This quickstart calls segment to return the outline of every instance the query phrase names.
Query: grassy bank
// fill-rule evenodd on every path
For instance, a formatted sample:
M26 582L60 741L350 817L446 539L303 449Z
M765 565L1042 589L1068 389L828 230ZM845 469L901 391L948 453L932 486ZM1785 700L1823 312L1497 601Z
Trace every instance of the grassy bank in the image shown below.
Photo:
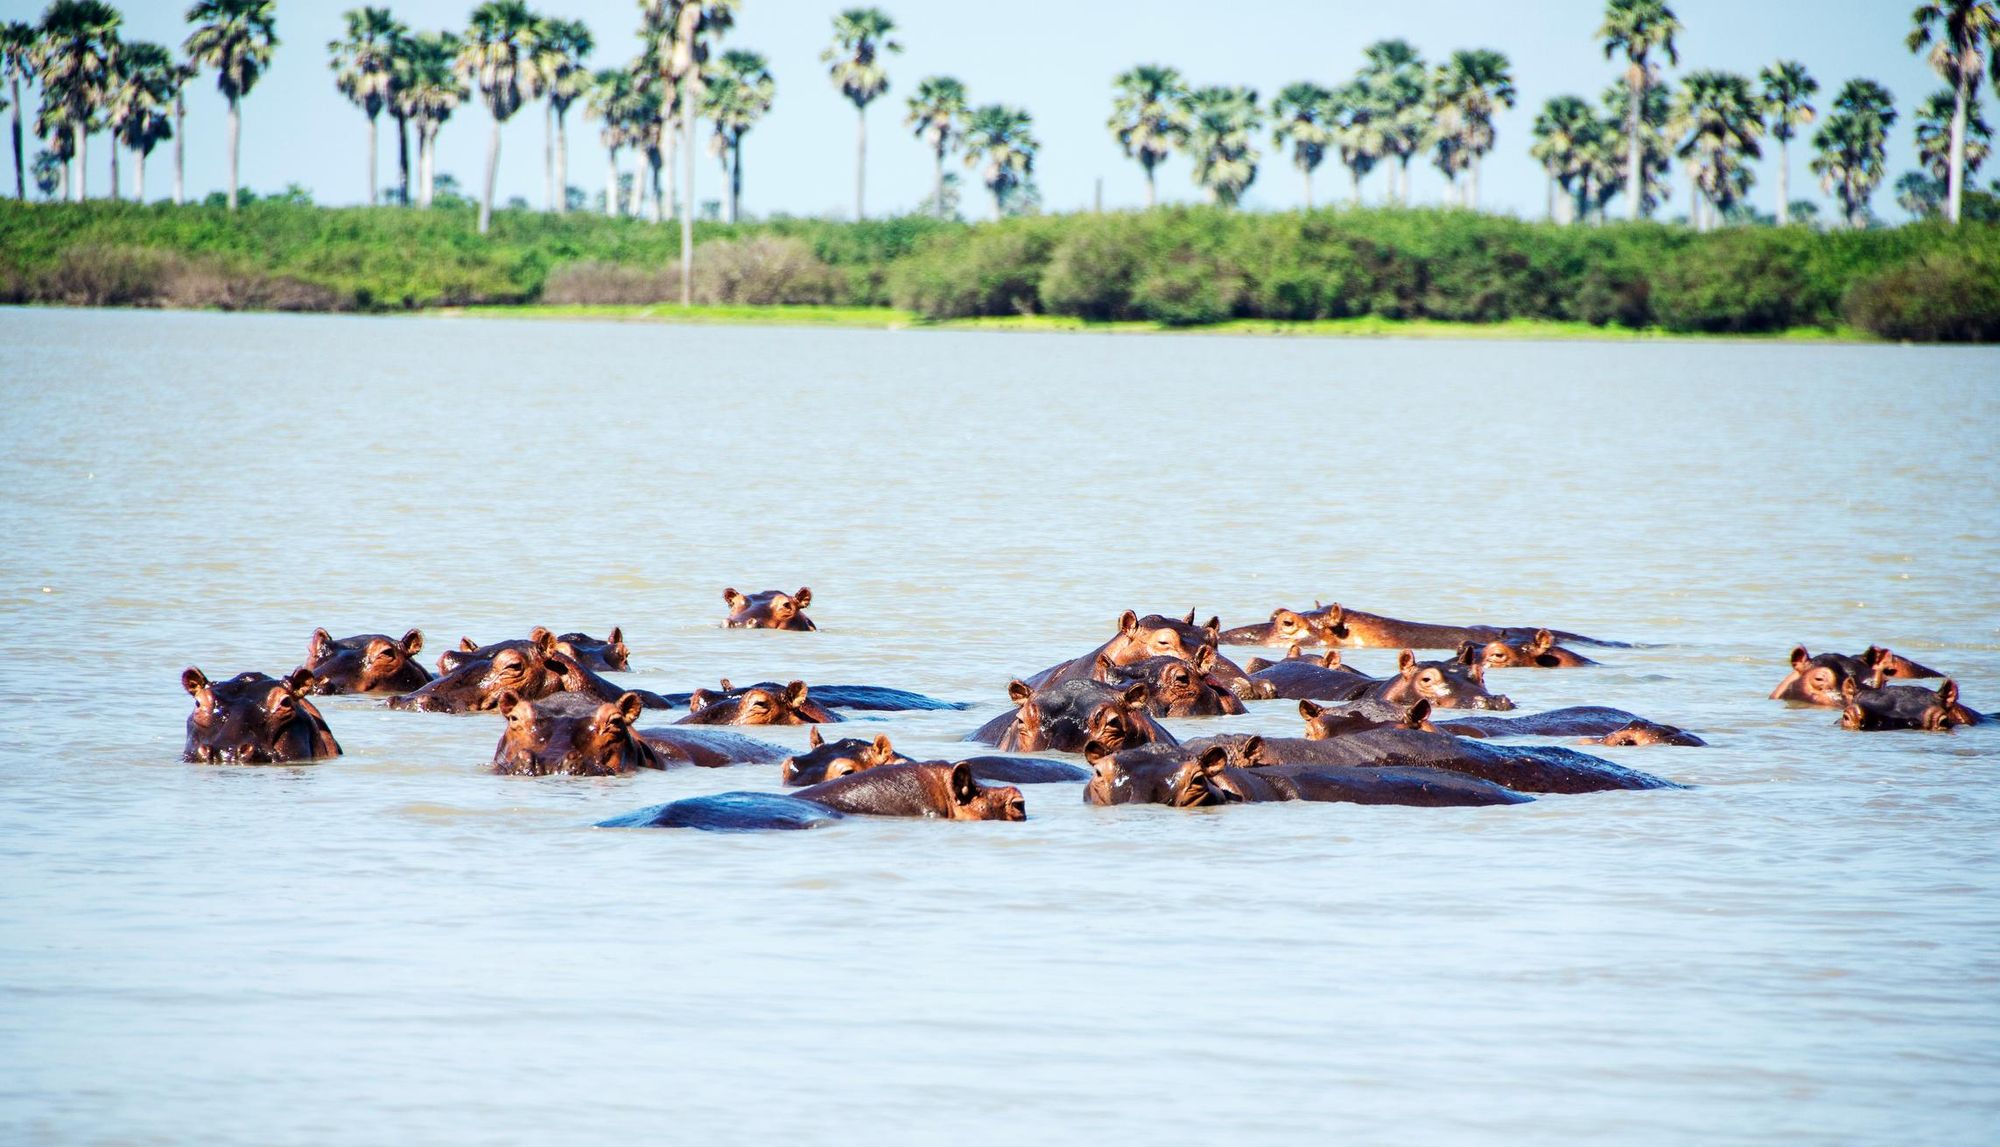
M783 219L738 225L698 224L693 311L646 310L680 297L677 229L629 219L500 211L489 236L477 236L471 210L324 209L296 203L258 202L233 215L220 208L0 202L0 302L363 311L531 306L520 315L886 326L925 321L1010 329L1208 329L1235 333L1560 338L1682 334L1980 341L2000 340L2000 227L1923 225L1858 233L1742 227L1705 235L1654 223L1570 228L1456 211L1328 209L1309 213L1241 214L1204 208L1026 218L976 225L911 218L852 223Z

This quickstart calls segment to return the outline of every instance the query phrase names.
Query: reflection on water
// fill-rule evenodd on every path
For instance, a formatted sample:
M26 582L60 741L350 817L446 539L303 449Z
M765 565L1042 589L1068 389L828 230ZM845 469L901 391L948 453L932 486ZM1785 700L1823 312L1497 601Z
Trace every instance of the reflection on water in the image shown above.
M2000 1121L2000 727L1941 736L1841 733L1831 713L1763 701L1794 642L1850 652L1881 641L1955 673L1975 707L2000 710L2000 607L1993 351L1679 344L1481 344L770 330L0 310L0 627L0 991L0 1130L9 1141L349 1142L646 1138L669 1126L691 1141L1320 1141L1848 1139L1975 1142ZM853 726L931 756L999 709L1007 680L1098 644L1121 610L1218 613L1231 625L1317 598L1423 620L1540 623L1648 643L1588 670L1496 674L1524 710L1608 703L1701 732L1713 749L1605 749L1605 756L1700 786L1467 811L1287 805L1206 812L1084 808L1074 787L1031 788L1026 825L859 822L770 838L590 830L593 820L682 794L776 786L775 770L686 771L602 781L484 776L499 721L388 712L362 698L324 704L347 756L315 767L182 766L180 668L287 670L313 632L426 630L429 652L528 630L625 627L638 685L661 690L763 678L876 683L980 702L972 712L890 715ZM817 635L722 631L722 587L813 589ZM1180 728L1296 731L1293 705ZM1349 657L1380 673L1393 650Z

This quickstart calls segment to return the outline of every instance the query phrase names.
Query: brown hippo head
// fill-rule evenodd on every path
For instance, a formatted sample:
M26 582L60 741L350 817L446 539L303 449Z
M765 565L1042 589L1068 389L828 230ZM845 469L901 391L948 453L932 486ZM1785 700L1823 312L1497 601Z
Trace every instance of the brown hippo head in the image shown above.
M689 699L689 715L675 724L794 725L841 722L843 718L810 699L808 687L804 681L793 681L785 685L767 682L731 691L725 683L725 694L720 695L697 689Z
M899 762L853 773L798 790L795 797L846 813L959 820L1025 821L1025 801L1019 789L1011 786L981 786L966 763Z
M803 612L811 605L812 591L802 586L794 595L775 590L746 595L733 588L724 589L723 596L730 611L724 625L733 628L760 628L802 631L816 630L816 626Z
M1127 610L1119 617L1117 634L1098 652L1100 656L1120 666L1156 657L1170 657L1191 662L1202 645L1216 646L1220 632L1219 619L1211 618L1205 625L1195 626L1192 611L1184 620L1157 615L1138 616L1133 610Z
M183 761L205 763L283 763L339 756L342 752L316 707L306 697L313 679L311 673L302 667L281 680L258 672L245 672L222 682L211 682L199 668L188 667L181 676L184 689L194 698L194 708L187 721Z
M1070 680L1037 691L1018 680L1009 684L1009 697L1018 707L1014 720L996 746L1005 752L1080 751L1093 739L1114 752L1148 742L1176 743L1174 737L1156 722L1147 710L1148 687L1139 683L1120 690L1093 680Z
M1842 694L1843 684L1851 680L1864 686L1871 678L1872 668L1859 658L1834 653L1810 654L1804 646L1796 646L1790 654L1791 671L1770 694L1770 699L1794 702L1823 707L1840 707L1845 704Z
M1084 746L1084 756L1093 773L1085 785L1084 798L1087 803L1100 806L1127 804L1161 804L1177 807L1193 807L1223 803L1209 782L1213 770L1224 766L1224 750L1211 746L1198 753L1175 746L1150 745L1118 751L1094 740Z
M1869 669L1873 677L1878 680L1886 678L1907 679L1942 678L1944 674L1916 663L1886 648L1871 645L1858 657Z
M1405 649L1399 655L1397 676L1389 678L1373 690L1374 699L1392 703L1408 703L1421 699L1429 701L1433 708L1460 708L1505 711L1515 707L1510 698L1488 692L1483 681L1483 666L1476 662L1468 664L1461 660L1419 662L1413 650Z
M784 785L799 786L812 785L864 770L910 760L896 750L887 735L878 735L871 741L859 738L845 738L830 742L824 740L817 725L809 730L809 751L784 758L781 764L781 778Z
M1419 729L1430 732L1440 731L1428 720L1432 705L1430 701L1421 697L1411 702L1391 703L1369 699L1333 704L1322 704L1309 700L1300 700L1299 709L1306 722L1306 739L1322 740L1375 728Z
M1588 666L1598 664L1590 659L1558 645L1552 632L1544 627L1526 640L1497 639L1481 645L1469 641L1461 646L1460 658L1470 663L1475 661L1487 669L1518 668L1555 668Z
M1138 683L1147 686L1147 710L1156 717L1186 717L1242 714L1247 711L1243 702L1221 682L1209 675L1217 657L1215 646L1204 644L1198 648L1192 662L1164 655L1118 666L1102 653L1098 656L1093 675L1097 680L1121 689Z
M617 775L643 768L664 768L657 750L635 733L634 726L642 711L641 697L629 691L614 701L588 705L528 701L511 691L503 691L495 698L494 707L507 722L494 756L494 771L501 774L601 776Z
M1844 728L1857 731L1912 729L1928 731L1948 731L1958 725L1981 723L1980 715L1959 703L1959 691L1954 681L1947 679L1935 691L1913 686L1863 687L1850 678L1842 685L1843 709L1839 724Z
M596 672L629 671L629 650L623 638L621 627L613 627L608 638L599 639L578 631L557 635L545 627L536 626L528 638L503 641L481 646L468 637L462 637L459 648L441 654L437 662L440 673L448 673L466 661L491 658L504 649L537 648L544 652L560 652L586 669Z
M1699 736L1674 726L1643 720L1633 721L1622 727L1598 737L1584 738L1577 743L1613 746L1631 746L1664 745L1701 747L1707 743Z
M421 687L433 677L416 659L424 644L421 630L411 629L400 639L381 634L367 634L334 640L325 628L313 632L304 666L313 676L309 691L318 694L405 693Z
M417 690L389 699L390 708L459 713L494 709L501 694L511 692L520 700L539 700L566 689L589 691L597 688L599 683L564 655L549 651L534 643L505 643L489 658L474 657L457 663L454 668Z
M1243 665L1247 673L1256 674L1288 661L1309 661L1325 668L1341 668L1343 664L1342 654L1338 648L1329 648L1322 654L1307 656L1301 643L1293 642L1287 648L1283 657L1275 660L1259 657L1252 658Z

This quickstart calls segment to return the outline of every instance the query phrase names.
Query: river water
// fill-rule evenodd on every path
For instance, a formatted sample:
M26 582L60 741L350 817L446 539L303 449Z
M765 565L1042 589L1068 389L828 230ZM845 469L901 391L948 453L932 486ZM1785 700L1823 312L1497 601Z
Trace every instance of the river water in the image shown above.
M452 320L4 310L0 332L0 1138L10 1142L1080 1142L1992 1142L2000 1102L2000 727L1866 736L1765 699L1794 643L1849 652L1881 642L1955 674L1975 708L2000 711L2000 356L1989 350L1663 343L1553 344L782 330ZM628 634L637 685L663 690L763 678L886 684L979 703L973 711L888 716L847 726L933 756L1002 707L1007 680L1101 643L1123 608L1248 620L1319 599L1419 620L1544 624L1643 643L1587 670L1494 674L1524 710L1609 703L1701 732L1713 747L1601 750L1693 787L1467 811L1296 804L1207 811L1085 807L1075 786L1030 787L1025 824L852 821L818 832L742 836L590 828L606 816L693 793L778 787L758 766L594 780L487 776L498 719L393 713L364 698L322 702L346 756L300 768L182 765L183 669L288 671L312 632L426 631L429 651L551 627ZM722 587L813 589L816 635L722 631ZM1178 729L1297 731L1290 702ZM1349 657L1379 672L1393 650Z

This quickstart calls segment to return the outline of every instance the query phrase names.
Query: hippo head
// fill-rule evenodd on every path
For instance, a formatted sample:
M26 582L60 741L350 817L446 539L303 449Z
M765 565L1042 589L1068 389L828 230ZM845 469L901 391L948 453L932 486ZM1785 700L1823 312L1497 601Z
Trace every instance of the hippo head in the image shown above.
M464 664L477 660L491 660L504 650L535 651L545 654L555 651L557 638L547 627L536 626L526 639L511 639L484 645L479 644L469 637L461 637L459 648L442 652L436 662L440 675L449 674Z
M1220 643L1220 618L1210 618L1204 625L1196 626L1191 611L1184 620L1157 615L1139 616L1127 609L1118 620L1118 632L1099 653L1115 665L1127 665L1157 657L1171 657L1192 663L1198 650L1204 645L1214 646Z
M1804 646L1796 646L1790 654L1791 671L1770 694L1770 699L1795 702L1822 707L1839 707L1844 704L1842 693L1843 683L1850 680L1864 685L1871 675L1871 669L1860 659L1844 655L1828 653L1810 655Z
M1238 714L1246 711L1241 701L1225 686L1209 675L1217 657L1215 646L1204 644L1198 648L1192 662L1173 657L1155 657L1122 665L1115 664L1105 655L1098 655L1093 676L1098 680L1119 687L1141 684L1147 686L1147 709L1155 717L1184 717Z
M1702 738L1677 727L1644 720L1636 720L1601 737L1587 738L1580 743L1622 746L1667 745L1701 747L1707 744Z
M824 741L816 724L809 732L809 751L785 758L781 763L781 780L787 786L812 785L860 771L908 760L904 755L896 751L887 735L878 735L871 741L859 738L845 738L830 742Z
M1147 712L1148 687L1142 683L1120 690L1092 680L1073 680L1037 692L1019 680L1009 683L1009 698L1018 706L1017 716L998 746L1005 751L1033 752L1050 750L1076 752L1095 739L1113 752L1155 740L1172 740Z
M539 700L572 687L583 689L590 685L583 670L571 659L532 643L503 643L491 657L475 657L457 663L451 670L415 691L389 699L390 708L457 713L492 710L503 693L511 692L520 700Z
M1856 731L1907 729L1946 732L1958 725L1978 723L1978 717L1959 703L1959 691L1954 681L1946 679L1935 692L1917 687L1903 686L1866 689L1851 678L1842 685L1843 708L1839 724L1844 728Z
M1124 804L1162 804L1178 807L1192 807L1222 803L1210 783L1210 771L1204 768L1205 760L1224 751L1212 746L1199 755L1173 747L1147 746L1118 752L1100 742L1090 741L1084 747L1084 755L1092 773L1084 788L1085 802L1100 806Z
M338 756L342 753L320 713L306 697L314 677L302 667L281 680L258 672L246 672L222 682L211 682L199 668L188 667L181 676L184 689L194 698L194 708L187 721L183 761L205 763L282 763Z
M1298 707L1306 722L1306 739L1322 740L1375 728L1393 728L1409 730L1440 731L1428 720L1433 704L1427 699L1420 697L1413 701L1398 703L1367 700L1327 705L1303 699Z
M1885 679L1913 679L1938 678L1945 675L1937 671L1923 666L1886 648L1870 645L1858 659L1867 666L1873 678L1878 684Z
M380 634L366 634L334 640L324 627L313 632L304 667L313 675L310 692L318 694L401 693L415 690L431 680L431 673L415 660L424 645L421 630L411 629L400 639Z
M1318 610L1308 613L1282 607L1272 611L1270 622L1271 641L1312 645L1320 644L1324 640L1322 619Z
M1506 696L1489 693L1483 682L1483 666L1476 662L1469 664L1462 660L1419 662L1413 650L1405 649L1399 654L1398 672L1377 695L1378 700L1393 703L1406 703L1421 699L1428 700L1434 709L1459 708L1503 711L1515 709L1514 703Z
M1258 673L1288 661L1310 660L1324 668L1343 668L1342 653L1336 648L1330 648L1323 653L1308 658L1301 644L1293 641L1288 647L1283 657L1275 660L1259 657L1250 659L1243 667L1251 674Z
M1469 663L1477 663L1486 669L1571 667L1593 664L1590 660L1559 646L1550 630L1543 628L1525 640L1496 639L1481 645L1468 641L1460 647L1460 659Z
M947 794L950 820L988 820L1018 822L1026 820L1024 797L1019 788L1011 786L981 786L973 776L970 766L963 761L952 764L927 764L915 766L924 774L927 784L943 783Z
M554 636L551 643L553 650L564 654L585 668L601 672L629 672L629 651L622 634L622 627L613 626L606 638L599 639L580 632L569 632ZM538 628L537 633L547 632Z
M643 768L663 768L655 749L636 734L633 728L642 711L641 697L628 691L613 701L586 708L527 701L509 689L496 696L493 707L507 722L494 756L495 772L518 775L546 775L611 776Z
M724 589L723 596L730 611L724 625L735 628L761 628L803 631L815 630L816 626L803 612L811 605L812 591L802 586L794 595L775 590L746 595L733 588Z
M697 689L689 698L689 716L681 723L751 725L796 725L839 722L841 718L810 699L808 685L803 681L795 680L783 686L767 682L732 691L725 685L725 695Z

